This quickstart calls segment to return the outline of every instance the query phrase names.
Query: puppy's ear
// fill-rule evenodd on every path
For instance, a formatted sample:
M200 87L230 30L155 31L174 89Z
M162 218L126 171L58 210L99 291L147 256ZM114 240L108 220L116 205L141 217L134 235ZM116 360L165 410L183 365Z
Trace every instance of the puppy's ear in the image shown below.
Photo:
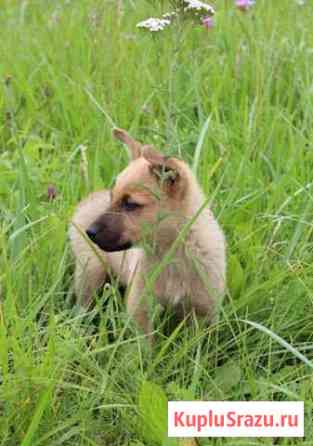
M150 166L150 170L151 174L155 176L159 182L160 186L170 197L182 199L185 193L186 187L186 181L184 173L178 161L174 158L166 157L160 153L155 150L152 146L143 146L143 157L149 162Z
M117 128L116 127L113 131L113 133L114 137L122 142L127 145L129 152L130 158L133 160L138 158L142 156L143 147L141 143L131 137L125 130Z

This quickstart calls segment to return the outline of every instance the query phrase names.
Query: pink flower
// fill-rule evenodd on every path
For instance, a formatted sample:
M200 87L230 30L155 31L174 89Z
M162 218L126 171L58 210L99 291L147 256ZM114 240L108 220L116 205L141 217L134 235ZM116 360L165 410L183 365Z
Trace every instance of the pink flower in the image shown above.
M254 5L255 1L253 0L235 0L235 4L239 10L240 9L242 11L247 11L250 7Z
M47 196L49 201L51 201L55 199L57 195L57 193L56 189L53 185L49 185L47 189Z
M202 18L202 23L204 27L208 29L212 29L214 26L214 21L213 17L209 16L207 16Z

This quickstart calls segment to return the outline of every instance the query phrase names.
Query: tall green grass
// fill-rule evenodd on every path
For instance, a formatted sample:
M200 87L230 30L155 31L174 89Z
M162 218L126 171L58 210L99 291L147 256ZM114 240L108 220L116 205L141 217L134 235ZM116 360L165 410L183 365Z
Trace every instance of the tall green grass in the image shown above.
M136 29L136 22L161 11L145 1L124 1L122 16L116 2L99 0L63 1L33 1L3 0L0 15L0 252L0 380L0 446L23 445L165 445L163 411L167 399L304 400L306 409L305 440L281 439L276 445L312 445L313 277L312 233L313 193L313 11L309 4L300 8L294 0L260 1L248 15L236 11L232 1L216 1L216 27L210 32L187 23L153 37ZM156 320L158 342L152 353L129 322L117 286L105 289L94 310L82 316L73 306L72 279L73 266L67 239L67 225L76 203L91 190L111 186L117 173L126 165L126 156L110 134L114 124L128 129L140 139L152 143L168 154L179 154L193 166L226 234L228 246L228 291L219 324L209 328L181 325L167 335L163 318ZM275 444L271 439L202 440L201 445L240 445ZM81 145L87 146L88 178L81 173ZM46 196L49 184L57 190L57 197L50 202Z

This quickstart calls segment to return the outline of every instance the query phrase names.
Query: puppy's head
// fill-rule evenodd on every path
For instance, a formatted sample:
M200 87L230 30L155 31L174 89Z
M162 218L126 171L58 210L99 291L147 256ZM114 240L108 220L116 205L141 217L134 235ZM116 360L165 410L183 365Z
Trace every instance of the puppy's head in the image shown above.
M87 230L87 234L103 251L115 251L127 249L136 244L146 241L156 240L160 242L166 242L177 233L177 226L184 211L184 199L187 192L188 178L188 167L178 159L165 157L151 146L141 144L129 136L125 130L115 129L114 136L126 144L129 150L131 161L125 170L120 173L111 192L111 204L104 212Z

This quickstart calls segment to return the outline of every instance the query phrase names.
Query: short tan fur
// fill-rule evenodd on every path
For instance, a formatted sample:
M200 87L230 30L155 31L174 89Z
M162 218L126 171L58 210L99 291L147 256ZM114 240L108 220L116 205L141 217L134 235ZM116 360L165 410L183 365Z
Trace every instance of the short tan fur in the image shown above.
M144 145L132 138L124 129L114 129L114 136L127 145L131 159L127 167L120 173L112 190L103 190L91 194L79 204L73 217L70 229L70 240L76 263L75 272L75 291L80 305L89 305L96 290L103 285L108 273L116 275L122 284L128 286L127 299L127 310L147 335L152 331L145 291L146 279L154 268L160 263L177 238L181 230L197 213L206 201L202 190L188 165L179 159L166 157L149 145ZM179 317L184 317L191 312L212 322L216 320L225 289L225 279L226 261L224 234L207 205L192 224L183 242L178 247L172 259L164 268L156 279L153 288L155 298L164 307L171 306Z

